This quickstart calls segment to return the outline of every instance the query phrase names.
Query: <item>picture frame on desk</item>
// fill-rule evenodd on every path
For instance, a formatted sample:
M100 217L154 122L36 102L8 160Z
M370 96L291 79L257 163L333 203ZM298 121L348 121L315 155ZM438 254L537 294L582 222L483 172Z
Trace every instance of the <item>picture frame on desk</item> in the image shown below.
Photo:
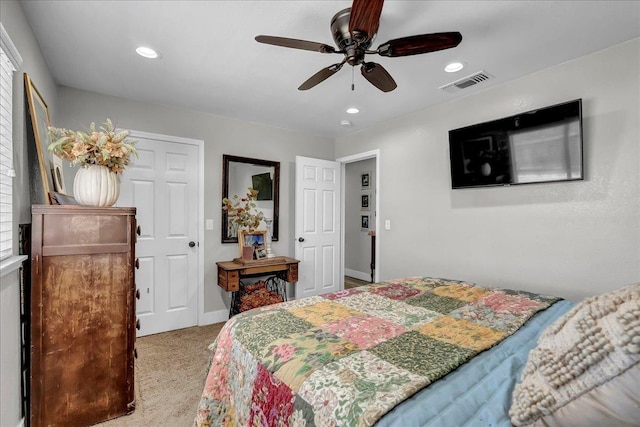
M248 230L244 230L240 229L242 230L238 230L238 234L239 254L241 258L243 256L244 248L253 247L253 259L262 259L257 257L260 251L264 252L264 257L266 257L266 230L256 230L249 232Z

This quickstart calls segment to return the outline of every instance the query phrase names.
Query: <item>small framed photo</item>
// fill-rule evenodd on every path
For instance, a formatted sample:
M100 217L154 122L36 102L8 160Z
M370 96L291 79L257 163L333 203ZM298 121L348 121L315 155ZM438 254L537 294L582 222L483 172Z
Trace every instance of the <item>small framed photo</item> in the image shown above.
M369 193L364 193L362 194L361 195L361 210L365 211L369 211L370 209L371 202L371 198Z
M361 174L361 188L363 189L367 189L371 188L371 173L372 172L368 171Z
M262 259L258 258L258 254L261 250L264 251L264 257L266 257L266 230L255 230L251 232L242 229L238 231L238 240L240 257L244 256L243 255L243 249L253 247L253 259Z
M369 231L369 224L370 216L368 215L361 215L361 231Z
M261 249L257 249L255 252L255 258L258 259L266 259L267 255L267 253L266 249L262 248Z

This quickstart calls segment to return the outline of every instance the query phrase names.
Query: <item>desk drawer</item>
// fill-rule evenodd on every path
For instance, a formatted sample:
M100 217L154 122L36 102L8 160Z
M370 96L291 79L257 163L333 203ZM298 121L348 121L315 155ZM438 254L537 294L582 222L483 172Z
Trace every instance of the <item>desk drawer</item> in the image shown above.
M290 264L288 269L287 272L287 282L297 282L298 280L298 265L297 263L295 264Z
M239 291L239 271L228 271L218 267L218 285L227 291Z

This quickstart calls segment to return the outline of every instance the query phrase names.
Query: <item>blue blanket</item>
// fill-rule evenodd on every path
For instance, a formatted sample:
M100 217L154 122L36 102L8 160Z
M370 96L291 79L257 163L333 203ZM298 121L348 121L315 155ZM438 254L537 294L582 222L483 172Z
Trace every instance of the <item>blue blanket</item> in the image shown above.
M407 399L388 413L377 423L375 427L481 427L485 426L498 427L512 427L508 416L513 388L519 379L530 350L535 347L538 337L546 327L570 309L575 304L569 301L560 301L544 311L537 314L524 325L519 331L491 349L480 354L448 375Z

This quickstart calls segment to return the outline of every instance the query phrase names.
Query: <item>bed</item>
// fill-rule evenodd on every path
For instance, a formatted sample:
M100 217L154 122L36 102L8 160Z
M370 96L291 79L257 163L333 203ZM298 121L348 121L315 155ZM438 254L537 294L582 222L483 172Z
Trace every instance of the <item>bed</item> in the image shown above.
M562 397L535 402L536 408L524 407L512 408L515 383L522 380L530 351L535 348L542 332L576 310L574 303L554 297L506 289L497 289L460 281L420 277L410 277L254 309L231 318L211 346L212 357L195 421L196 426L375 426L383 427L440 426L511 426L514 419L527 426L548 409L562 402ZM639 317L640 288L636 284L623 299L631 316ZM529 401L536 395L549 396L549 391L536 393L540 381L536 377L534 385L526 384L517 391ZM638 355L632 355L616 365L619 374L630 369L637 373ZM632 403L628 416L635 417ZM536 368L527 368L535 374Z

